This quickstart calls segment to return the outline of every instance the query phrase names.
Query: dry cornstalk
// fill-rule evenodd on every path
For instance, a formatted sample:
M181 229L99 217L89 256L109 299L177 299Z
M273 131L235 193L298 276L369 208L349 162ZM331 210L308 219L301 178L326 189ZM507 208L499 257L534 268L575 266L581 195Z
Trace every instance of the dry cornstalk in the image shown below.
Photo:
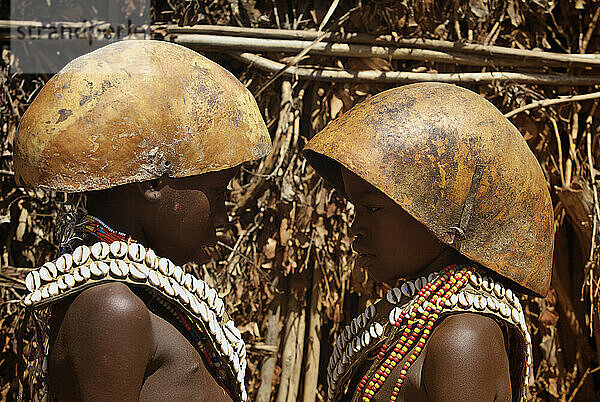
M577 76L506 72L455 73L420 73L393 71L387 72L370 70L366 71L331 70L326 69L302 67L288 67L285 71L285 75L308 80L339 82L371 82L390 83L433 82L462 83L479 83L479 84L510 81L530 84L576 86L588 86L600 83L600 76ZM231 56L262 70L269 72L277 72L286 66L285 65L251 53L241 53L229 52Z

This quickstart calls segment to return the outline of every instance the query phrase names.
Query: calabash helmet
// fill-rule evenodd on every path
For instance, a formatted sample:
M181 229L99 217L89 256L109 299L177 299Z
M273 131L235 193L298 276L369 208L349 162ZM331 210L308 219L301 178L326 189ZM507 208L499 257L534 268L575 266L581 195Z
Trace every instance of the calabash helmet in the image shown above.
M553 248L553 209L546 181L539 165L520 133L492 104L476 93L453 85L437 83L418 83L388 90L372 97L348 111L312 138L304 149L305 157L319 173L343 192L340 165L355 173L388 196L427 228L441 241L453 247L465 256L539 295L546 295L550 283Z
M106 46L73 60L47 82L23 116L14 143L14 166L17 183L29 187L39 187L68 192L80 192L103 189L129 183L155 179L165 175L176 178L227 169L247 161L261 158L270 152L271 141L255 100L247 89L230 73L219 65L191 50L172 43L148 40L144 41L123 41Z

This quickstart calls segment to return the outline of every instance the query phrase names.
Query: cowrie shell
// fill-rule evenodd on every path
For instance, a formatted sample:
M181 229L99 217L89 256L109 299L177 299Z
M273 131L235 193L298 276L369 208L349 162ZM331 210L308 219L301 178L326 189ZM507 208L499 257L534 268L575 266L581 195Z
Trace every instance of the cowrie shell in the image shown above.
M188 305L189 303L189 299L188 294L185 289L178 285L177 284L177 289L176 291L178 295L179 300L185 305ZM173 284L174 290L175 288L175 284Z
M223 300L219 297L216 297L215 302L215 310L217 314L217 316L221 317L223 315L224 311L224 304Z
M59 289L63 291L69 289L64 281L64 277L62 276L60 277L59 277L56 283L58 284Z
M62 277L65 284L66 284L68 288L71 288L75 286L75 281L76 283L74 276L71 274L66 274Z
M374 339L379 337L382 336L383 332L383 327L380 323L376 322L372 324L369 329L370 336Z
M370 320L371 319L375 317L376 313L376 309L375 305L369 305L365 310L365 314L366 318Z
M33 303L31 299L31 294L27 294L25 297L23 303L24 301L25 306L31 306Z
M471 298L471 303L469 301L466 292L461 292L458 298L458 302L460 306L464 308L468 308L471 304L472 303L472 299Z
M79 268L79 272L82 278L84 278L84 280L87 280L91 278L91 271L89 267L87 266L83 266Z
M512 311L512 319L515 323L519 323L520 321L520 312L515 308L513 308Z
M36 303L42 300L42 295L41 290L37 289L31 294L31 299L32 303Z
M488 296L487 299L487 307L492 311L497 311L499 307L497 301L492 297Z
M181 267L179 266L175 266L173 269L173 271L172 275L175 279L177 282L181 284L182 282L183 275L184 273Z
M168 296L172 297L176 297L176 295L175 291L169 282L170 281L165 281L164 283L161 279L161 285L165 285L163 287L163 289Z
M49 285L44 285L46 286L41 287L41 294L43 299L46 299L50 297L48 286Z
M356 335L358 331L358 324L356 318L354 318L351 323L351 330L353 335Z
M156 287L161 287L161 282L159 277L156 271L152 270L149 272L148 279L150 283L150 284ZM130 269L130 273L132 272Z
M386 297L387 301L391 304L396 304L400 301L402 294L401 290L398 288L391 288L387 293Z
M161 273L166 276L171 276L173 272L174 265L169 259L165 258L160 258L160 259L158 263L158 267Z
M216 319L209 316L208 325L209 323L209 330L212 334L216 336L218 332L217 327L218 324L217 323Z
M436 278L437 274L435 273L430 273L427 278L427 282L429 283L434 281Z
M74 281L75 279L76 283L81 283L85 281L85 279L81 274L79 270L79 268L77 268L73 273Z
M112 242L109 246L111 256L112 255L115 257L120 259L120 258L124 257L128 250L128 247L126 243L122 241L114 241L116 242Z
M343 349L344 345L345 347L345 342L344 338L341 333L337 338L336 341L336 347L340 349Z
M389 320L390 324L394 325L397 321L401 314L401 309L398 307L396 307L392 309L389 314Z
M73 265L73 259L72 255L67 253L62 255L56 260L55 265L58 271L58 272L63 273L70 271Z
M503 285L499 283L496 283L494 286L494 292L497 297L500 298L504 297L505 293L505 289Z
M364 312L358 316L358 323L360 328L366 327L365 326L367 322L368 321Z
M201 317L204 322L208 322L209 318L209 309L207 305L204 301L200 301L200 304L199 313Z
M158 266L158 259L155 253L152 249L148 249L146 252L145 257L145 263L148 267L152 269L156 269Z
M357 336L355 339L354 337L351 344L352 348L352 350L355 354L356 353L360 352L361 349L360 340Z
M40 279L46 282L50 282L54 279L46 267L43 266L38 270Z
M474 272L470 274L469 278L469 282L473 287L478 288L480 287L482 283L482 279L481 275L477 272Z
M97 262L92 262L89 266L89 270L92 275L97 278L102 278L104 275Z
M32 271L27 274L26 279L26 286L30 293L31 292L32 292L39 288L41 284L41 280L38 272L36 271Z
M507 318L511 315L511 311L510 307L508 307L506 303L502 302L500 302L499 306L499 310L502 316L503 316Z
M52 262L45 262L47 263L43 264L43 267L46 268L52 277L52 278L56 278L58 273L58 271L56 265Z
M109 273L110 269L109 265L106 262L100 261L97 262L97 265L105 277Z
M187 290L188 290L193 293L194 293L196 289L195 289L194 285L197 283L192 279L194 279L193 275L189 274L185 274L183 280L183 284Z
M59 294L59 288L57 283L55 282L53 282L48 285L48 292L50 296L55 296Z
M457 304L459 299L457 295L456 294L452 294L446 301L446 306L449 307L453 307Z
M189 304L191 309L196 315L199 314L200 304L199 300L198 299L195 295L191 295L190 300L190 304Z
M144 261L146 252L145 248L140 244L138 243L131 243L128 247L128 256L132 261L136 262L140 262Z
M107 258L110 251L109 245L105 242L97 242L91 246L91 253L93 258L97 260L102 260Z
M490 292L493 290L494 286L494 282L492 278L485 276L482 280L482 288L488 292Z
M351 338L351 329L349 325L347 325L344 329L343 335L346 342L349 342Z
M81 265L85 263L86 263L90 256L91 252L88 246L84 245L83 245L76 247L73 253L73 263L77 265Z
M131 263L129 265L129 274L130 278L136 281L145 281L148 276L148 268L141 264ZM141 268L142 267L146 270L142 270Z
M196 292L197 296L201 299L205 299L206 297L206 290L207 286L205 282L201 279L196 279Z
M416 292L415 286L411 281L407 281L401 286L401 290L404 295L408 297L412 297Z
M223 329L223 331L226 337L230 342L235 343L241 342L241 339L237 337L235 333L234 334L232 330L230 327L226 326L224 326Z
M215 301L218 296L216 291L212 288L209 288L207 292L207 302L209 306L209 307L214 308L215 306Z
M485 297L480 295L477 295L474 299L473 303L474 307L478 310L483 310L485 309L487 305L487 301Z
M226 324L227 326L234 336L235 340L234 342L241 343L239 342L243 342L242 334L241 333L237 328L233 322L231 320Z
M127 277L127 276L129 273L129 264L122 260L118 260L117 263L122 274L122 277Z
M505 292L505 297L508 301L512 302L513 300L514 294L511 289L507 288Z
M116 260L114 260L110 262L109 267L110 271L109 272L113 277L118 278L122 277L122 273L121 270L120 270Z
M371 338L369 333L370 332L366 331L364 332L363 332L361 340L362 340L362 345L363 347L367 347L370 343Z

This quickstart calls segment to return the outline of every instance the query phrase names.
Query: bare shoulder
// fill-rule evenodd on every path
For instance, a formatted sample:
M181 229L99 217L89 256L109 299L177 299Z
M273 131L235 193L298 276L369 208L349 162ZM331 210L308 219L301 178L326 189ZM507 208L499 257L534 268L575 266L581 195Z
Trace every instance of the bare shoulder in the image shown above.
M144 321L149 320L149 313L145 305L141 299L135 295L127 285L117 282L112 282L95 286L85 290L75 297L68 310L68 315L82 316L86 317L88 322L96 320L133 320L132 325L140 324Z
M153 335L150 313L143 302L123 283L107 283L87 289L76 296L70 303L53 310L53 315L60 315L59 319L54 322L56 337L49 359L49 381L59 397L64 396L64 399L81 398L85 399L86 395L102 395L109 399L134 400L138 397L147 365L151 359L154 348ZM126 377L115 375L124 369L131 375ZM69 383L59 380L66 377L73 380Z
M463 313L450 316L443 320L434 330L427 345L427 350L423 367L423 380L429 400L438 401L454 400L477 401L511 400L511 388L508 358L503 333L498 323L491 318L483 315L470 313Z

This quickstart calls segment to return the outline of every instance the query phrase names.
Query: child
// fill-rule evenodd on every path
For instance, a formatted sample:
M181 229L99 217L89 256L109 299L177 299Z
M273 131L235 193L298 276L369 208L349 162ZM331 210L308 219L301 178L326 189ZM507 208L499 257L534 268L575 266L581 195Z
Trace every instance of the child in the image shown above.
M266 156L272 144L254 98L235 77L215 63L186 48L162 41L126 41L112 44L73 60L47 83L23 116L15 141L14 162L16 178L21 185L67 192L88 200L56 222L61 228L61 256L28 274L25 282L30 293L23 300L32 312L51 306L47 357L48 383L51 394L61 400L146 401L247 400L244 382L246 348L215 289L179 266L189 261L206 262L204 247L216 244L215 227L226 223L224 198L227 185L243 162Z
M531 360L531 341L516 291L545 295L550 284L553 244L553 210L545 178L534 156L517 130L496 108L479 95L457 86L438 83L420 83L388 90L370 98L342 115L309 141L304 152L312 166L355 205L355 219L352 225L353 249L359 254L358 263L364 265L377 281L400 281L382 300L368 307L339 334L328 367L329 399L361 401L506 401L524 399Z

